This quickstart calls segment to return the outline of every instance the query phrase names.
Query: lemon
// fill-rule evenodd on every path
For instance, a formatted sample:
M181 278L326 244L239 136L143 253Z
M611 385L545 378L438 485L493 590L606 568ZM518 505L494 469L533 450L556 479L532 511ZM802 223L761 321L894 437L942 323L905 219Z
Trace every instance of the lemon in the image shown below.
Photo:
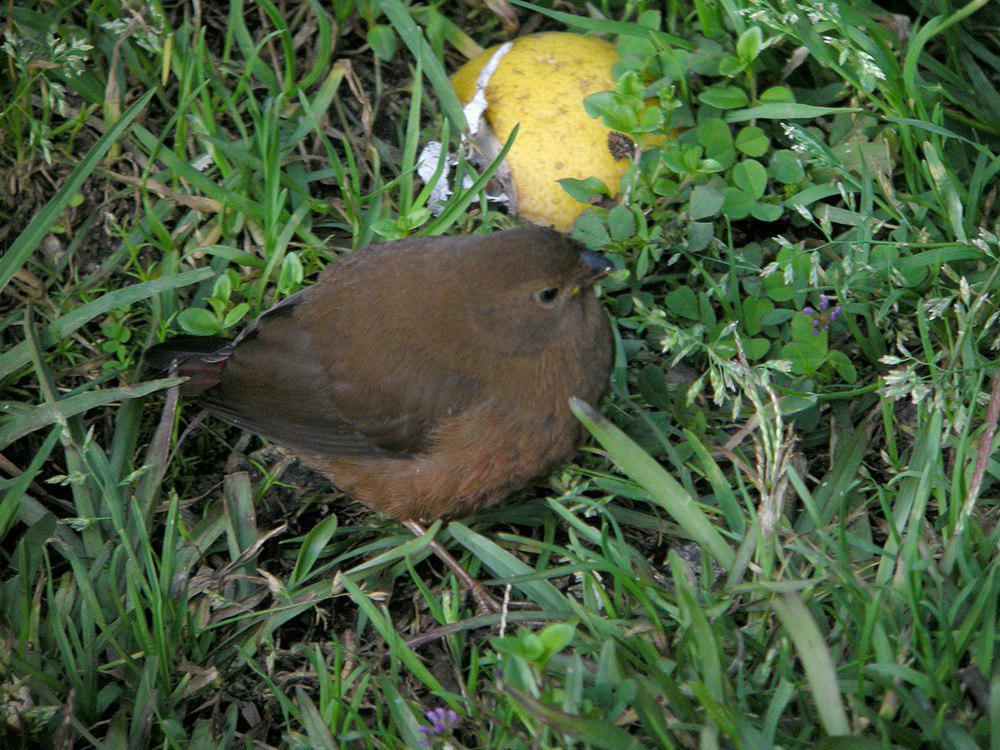
M513 191L512 209L529 221L567 232L575 219L589 205L572 199L556 181L563 178L599 178L614 194L629 163L628 153L622 153L620 133L615 155L609 148L609 136L614 132L585 112L582 99L591 94L615 88L610 68L620 57L612 44L599 38L561 32L547 32L518 37L500 61L483 91L488 104L484 116L497 141L505 143L516 123L520 130L506 159ZM451 76L451 83L464 105L476 94L477 77L496 51L495 46L465 64ZM616 146L616 136L612 136L611 147Z

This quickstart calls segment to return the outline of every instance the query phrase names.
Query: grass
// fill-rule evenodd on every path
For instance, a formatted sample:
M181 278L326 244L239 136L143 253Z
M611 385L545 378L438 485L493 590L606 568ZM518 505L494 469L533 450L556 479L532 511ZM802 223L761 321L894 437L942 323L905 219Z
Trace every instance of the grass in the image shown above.
M490 231L517 223L480 195L490 170L475 176L436 218L413 166L420 145L431 138L456 146L463 118L445 76L468 56L504 38L500 16L479 3L331 2L8 3L0 75L0 290L0 539L0 691L4 747L373 747L897 747L1000 748L998 368L1000 69L997 7L980 0L867 5L753 0L567 5L494 2L526 30L571 28L612 38L622 55L616 90L587 98L587 110L640 146L622 185L566 182L570 194L627 193L629 202L584 212L572 234L620 263L602 290L619 335L610 395L600 409L572 406L594 438L570 465L502 506L431 526L430 532L501 596L527 603L500 617L479 615L420 538L348 501L277 451L178 402L172 379L149 380L141 371L142 350L169 332L225 333L310 280L325 262L371 242L403 235Z

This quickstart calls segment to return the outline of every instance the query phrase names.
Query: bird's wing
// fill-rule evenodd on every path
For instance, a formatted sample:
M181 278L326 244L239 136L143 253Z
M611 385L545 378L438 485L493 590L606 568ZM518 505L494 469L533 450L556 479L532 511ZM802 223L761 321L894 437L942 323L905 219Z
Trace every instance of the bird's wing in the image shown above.
M445 362L438 361L419 339L394 337L392 331L364 333L364 329L340 321L318 328L315 319L299 314L313 303L309 288L283 301L252 322L234 341L218 383L200 396L207 407L226 421L262 435L289 448L326 455L349 457L405 456L425 449L440 422L477 400L478 382L451 370ZM377 302L365 312L378 308Z
M200 400L212 412L224 420L292 449L348 457L372 457L383 455L383 451L371 440L343 419L329 399L325 373L319 365L311 348L309 338L296 324L292 312L304 297L300 293L284 300L250 323L228 347L219 382L199 395Z
M483 384L490 375L469 364L470 348L477 346L464 335L459 307L436 298L440 290L440 279L419 278L420 266L427 258L419 251L426 238L414 238L395 243L398 248L405 241L404 251L394 252L389 245L358 251L330 266L301 305L292 314L302 329L310 332L312 351L323 372L329 400L342 419L384 453L406 455L426 451L445 421L481 402L489 389ZM443 246L439 237L433 247Z

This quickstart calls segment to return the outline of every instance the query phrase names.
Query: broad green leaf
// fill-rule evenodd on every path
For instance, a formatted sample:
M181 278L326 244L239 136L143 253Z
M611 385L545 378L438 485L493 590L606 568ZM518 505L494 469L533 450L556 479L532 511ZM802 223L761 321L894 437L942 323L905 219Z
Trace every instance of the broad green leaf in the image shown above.
M617 205L608 212L608 225L610 232L612 238L617 241L622 241L630 238L636 233L636 221L634 216L630 207L622 205Z
M791 89L785 86L778 85L770 87L762 92L759 97L759 101L763 104L786 103L793 103L796 99Z
M784 210L782 206L777 204L756 202L751 208L750 212L753 217L761 221L770 222L777 221L784 214Z
M388 61L392 60L396 53L397 48L396 35L392 27L384 24L376 24L369 29L366 35L366 40L378 58L383 61Z
M763 40L763 35L761 27L753 26L746 29L738 38L736 45L736 52L741 62L746 65L754 61L759 54Z
M221 325L216 317L205 308L186 308L178 314L176 320L181 329L190 334L201 336L213 335L221 332Z
M747 93L741 88L729 85L710 87L699 94L698 100L718 109L729 110L744 107L748 102ZM728 116L727 120L732 121Z
M771 300L752 297L746 297L742 303L742 312L741 319L744 329L751 337L761 332L763 324L762 321L765 315L774 310L774 305Z
M601 196L606 196L610 194L609 190L600 179L593 177L589 177L584 179L570 178L566 178L558 179L557 181L566 193L577 202L584 203L591 203L595 199Z
M724 121L718 118L707 118L698 125L696 136L698 143L703 147L705 157L717 161L722 169L727 169L734 163L736 156L733 138L730 128Z

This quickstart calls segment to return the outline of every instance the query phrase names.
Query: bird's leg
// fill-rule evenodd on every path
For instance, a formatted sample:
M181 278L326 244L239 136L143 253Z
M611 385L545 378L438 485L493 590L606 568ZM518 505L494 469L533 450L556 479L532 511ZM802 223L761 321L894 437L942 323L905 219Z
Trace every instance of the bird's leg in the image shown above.
M470 590L478 605L484 614L498 614L502 612L503 606L497 599L490 595L482 584L473 578L469 574L442 545L435 541L431 541L429 545L434 554L451 570L465 588ZM402 524L418 537L424 536L427 532L421 524L413 520L403 520Z

